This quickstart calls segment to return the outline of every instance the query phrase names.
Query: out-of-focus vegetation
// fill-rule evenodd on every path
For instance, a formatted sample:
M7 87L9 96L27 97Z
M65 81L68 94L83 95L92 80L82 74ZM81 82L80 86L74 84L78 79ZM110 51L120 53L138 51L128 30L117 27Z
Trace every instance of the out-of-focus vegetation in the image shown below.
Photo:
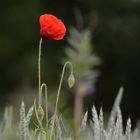
M38 19L40 14L45 13L52 13L60 17L66 24L68 29L72 25L80 30L86 27L90 27L92 34L92 39L97 53L103 61L102 65L99 67L101 74L96 83L96 92L87 99L88 101L93 102L93 100L98 107L102 104L105 110L110 110L110 104L113 103L114 94L120 85L124 85L125 92L122 104L122 109L125 110L125 116L131 115L133 121L136 117L140 116L139 104L139 100L140 66L139 62L140 58L140 2L139 0L120 0L116 1L106 0L108 1L100 0L74 0L56 1L48 0L40 1L26 0L22 1L12 0L6 0L4 1L0 1L0 52L0 62L1 66L0 71L0 95L1 99L0 104L1 106L8 103L7 96L12 97L13 93L23 85L28 85L34 88L37 88L37 66L36 68L37 60L36 56L38 48L37 44L39 40L39 28ZM43 55L43 67L46 68L43 72L43 80L47 82L49 86L56 86L60 72L59 65L64 52L64 46L66 46L67 42L58 42L47 40L45 41Z
M69 46L65 48L65 52L67 57L65 58L66 60L64 61L68 61L72 63L73 67L73 69L76 81L74 82L76 83L74 87L73 94L74 92L74 119L76 124L80 123L80 119L83 114L84 101L84 97L94 93L96 90L95 84L96 80L99 75L99 71L95 69L96 67L100 65L101 61L93 51L94 49L93 45L91 41L91 33L89 29L84 29L86 30L79 31L73 28L71 28L69 37L67 38L69 45ZM73 81L73 78L71 78L71 81Z

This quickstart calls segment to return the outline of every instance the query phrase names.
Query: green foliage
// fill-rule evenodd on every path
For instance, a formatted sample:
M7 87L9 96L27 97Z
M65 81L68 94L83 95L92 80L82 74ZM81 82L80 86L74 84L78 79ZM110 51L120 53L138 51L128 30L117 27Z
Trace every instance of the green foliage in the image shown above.
M71 28L70 33L70 35L67 40L68 40L69 45L70 46L65 49L66 56L67 54L67 58L73 65L75 74L78 75L80 75L82 77L88 77L90 74L90 76L94 74L95 76L95 71L93 72L92 68L100 64L100 61L96 54L92 52L94 48L91 41L91 34L90 30L84 30L80 32L74 28Z
M67 39L69 46L65 48L66 58L63 60L67 61L66 60L71 62L73 66L76 81L76 85L74 88L74 93L84 96L87 94L93 93L95 90L95 86L94 86L97 76L98 78L99 72L96 67L100 65L101 61L94 51L94 45L92 44L91 37L91 31L88 29L87 29L80 31L74 28L71 28L69 37Z

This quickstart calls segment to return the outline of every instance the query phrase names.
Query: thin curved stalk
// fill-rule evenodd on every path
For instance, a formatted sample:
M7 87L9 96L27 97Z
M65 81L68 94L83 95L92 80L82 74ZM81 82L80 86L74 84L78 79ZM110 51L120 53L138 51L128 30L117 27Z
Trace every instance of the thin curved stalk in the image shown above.
M39 100L39 105L40 107L42 102L41 97L41 88L40 90L41 86L41 56L42 42L42 37L39 42L39 48L38 61L38 86Z
M71 74L73 74L73 64L72 66L71 62L67 61L64 65L63 68L60 81L57 94L56 102L55 107L54 116L52 124L52 127L50 135L50 139L52 139L53 134L54 130L54 127L56 116L58 105L59 98L61 89L64 76L65 70L67 65L70 65L71 67Z

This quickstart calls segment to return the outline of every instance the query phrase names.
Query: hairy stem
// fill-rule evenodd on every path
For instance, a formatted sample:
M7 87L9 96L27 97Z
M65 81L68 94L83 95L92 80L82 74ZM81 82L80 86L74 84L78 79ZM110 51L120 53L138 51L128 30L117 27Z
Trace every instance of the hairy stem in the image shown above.
M39 100L39 105L40 107L42 102L41 97L41 88L40 90L41 86L41 55L42 43L42 39L41 37L39 44L39 48L38 61L38 86Z
M73 72L73 64L72 66L71 62L66 62L63 67L63 68L60 81L58 89L56 101L54 114L54 118L52 124L52 128L50 136L50 139L52 139L54 128L54 127L56 116L58 105L59 98L60 94L60 92L62 85L63 80L65 71L67 65L70 65L71 67L71 75Z
M47 98L47 86L44 82L41 86L40 91L41 89L41 97L42 95L43 89L44 87L45 99L45 110L46 120L46 124L45 128L46 132L46 140L49 140L48 131L48 122L49 124L48 117L48 111Z

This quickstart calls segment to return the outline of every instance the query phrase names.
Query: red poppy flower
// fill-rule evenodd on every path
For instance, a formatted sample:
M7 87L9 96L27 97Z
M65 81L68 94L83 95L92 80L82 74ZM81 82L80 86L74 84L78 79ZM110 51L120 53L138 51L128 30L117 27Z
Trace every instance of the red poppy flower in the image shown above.
M53 15L49 14L43 14L45 15L41 15L40 18L40 34L42 38L50 38L54 40L59 40L63 39L64 35L65 37L66 29L64 23L59 19Z

